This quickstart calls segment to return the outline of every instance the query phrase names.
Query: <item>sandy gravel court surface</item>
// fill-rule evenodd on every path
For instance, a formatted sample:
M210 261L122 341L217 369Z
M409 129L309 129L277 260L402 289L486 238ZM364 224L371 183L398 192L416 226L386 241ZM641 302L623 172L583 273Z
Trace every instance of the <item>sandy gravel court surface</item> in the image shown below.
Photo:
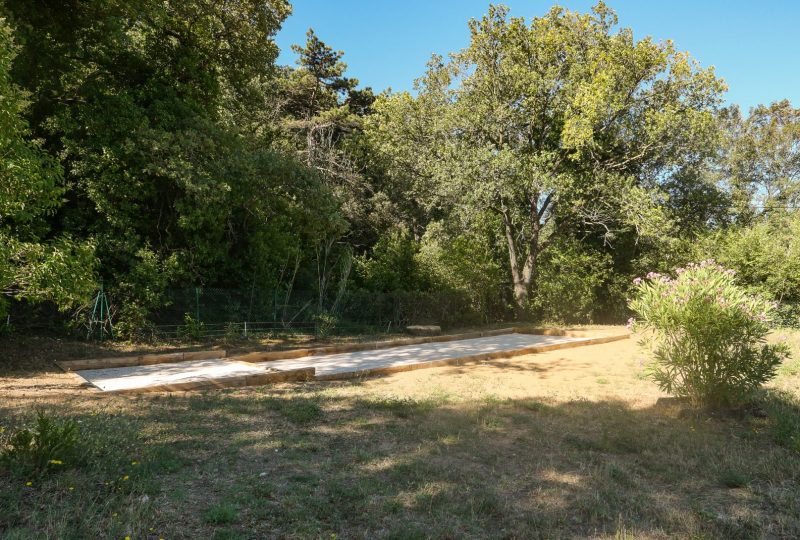
M271 370L286 371L315 367L317 377L328 377L380 368L393 368L485 354L518 350L534 346L585 341L590 338L521 334L507 334L495 336L444 342L436 342L362 351L313 356L297 359L252 363L239 362L223 358L151 365L84 370L75 373L97 389L111 392L174 384L216 380L222 378L260 374Z

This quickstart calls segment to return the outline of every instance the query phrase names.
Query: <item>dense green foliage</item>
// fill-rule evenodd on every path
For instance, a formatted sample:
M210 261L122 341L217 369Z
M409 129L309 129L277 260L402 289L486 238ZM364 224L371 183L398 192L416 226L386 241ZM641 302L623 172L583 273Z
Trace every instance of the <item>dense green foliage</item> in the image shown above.
M411 175L419 186L435 195L435 202L468 227L485 213L492 214L504 242L518 311L523 311L538 285L541 258L553 243L579 235L588 240L610 243L622 235L657 239L669 231L669 219L657 202L666 197L658 182L665 174L691 167L711 151L715 130L714 111L724 87L711 70L703 70L668 43L634 41L631 30L612 31L617 22L614 13L600 3L588 16L554 8L545 16L531 21L509 17L503 7L491 7L488 16L470 22L471 44L447 61L434 57L415 97L403 93L379 99L370 131L382 153Z
M510 17L505 6L489 6L487 16L470 22L470 45L447 58L433 57L415 93L374 93L348 74L344 57L310 29L305 43L294 46L296 66L278 66L274 36L292 9L286 0L32 2L2 0L0 10L0 315L10 310L12 323L42 302L65 310L85 305L102 277L111 300L114 319L120 335L141 336L156 322L183 324L185 314L174 301L175 291L198 287L232 291L230 303L242 314L263 303L263 313L284 321L340 321L390 312L393 325L410 321L460 324L529 317L568 322L624 320L631 277L712 255L738 271L742 282L781 303L784 322L795 323L800 298L797 201L800 170L800 113L786 101L758 107L745 116L736 107L722 108L724 83L669 42L633 38L633 30L618 27L616 14L601 2L588 14L557 8L530 20ZM87 311L78 309L71 318L85 321Z
M33 301L50 300L63 309L86 300L94 287L93 270L94 263L93 244L89 237L82 242L75 242L68 231L56 236L52 235L47 220L59 207L64 190L61 166L57 159L43 151L38 141L31 140L29 127L23 115L26 111L27 95L12 79L11 66L17 51L11 30L4 19L0 18L0 157L0 260L0 316L5 315L8 297Z
M773 305L763 297L749 294L735 283L733 271L708 260L677 269L675 278L651 272L644 281L637 277L635 295L630 306L637 316L635 324L642 333L644 343L652 347L654 360L649 369L650 376L664 391L700 403L718 406L730 406L742 403L763 383L775 376L777 367L789 355L786 344L767 344L766 340L773 314Z
M766 220L759 220L749 226L731 227L711 234L695 249L712 255L725 266L736 270L738 282L768 297L779 304L778 313L780 323L796 326L800 321L800 216L783 214Z

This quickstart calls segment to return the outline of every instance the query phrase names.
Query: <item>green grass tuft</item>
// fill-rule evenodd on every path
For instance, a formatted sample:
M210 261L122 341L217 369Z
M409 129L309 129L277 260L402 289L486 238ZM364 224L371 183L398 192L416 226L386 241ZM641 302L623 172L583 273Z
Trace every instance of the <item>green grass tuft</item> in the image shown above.
M220 503L211 506L204 511L202 516L205 523L217 525L235 523L238 517L238 511L231 503Z
M732 489L745 487L749 484L749 480L747 476L741 472L728 469L730 470L724 470L719 476L719 481L722 486Z
M308 424L319 420L323 418L324 412L317 399L298 397L287 399L276 399L274 398L267 400L268 406L281 414L292 423L301 424Z

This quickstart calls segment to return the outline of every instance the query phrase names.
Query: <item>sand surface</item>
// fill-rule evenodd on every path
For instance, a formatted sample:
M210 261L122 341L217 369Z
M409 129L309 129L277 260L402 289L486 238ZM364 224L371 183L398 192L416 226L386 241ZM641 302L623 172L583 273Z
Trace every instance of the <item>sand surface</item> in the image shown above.
M103 391L116 391L178 383L195 382L230 377L260 374L269 371L270 366L262 364L250 364L222 359L211 359L173 363L76 371L75 373L84 379L89 383Z
M284 370L315 367L317 377L380 368L401 366L503 351L511 351L539 345L548 345L586 340L590 338L582 338L525 334L505 334L503 335L445 342L437 342L402 346L383 349L314 356L288 360L271 361L267 364L275 369Z
M538 345L547 345L586 340L587 338L522 334L503 335L445 342L438 342L401 346L384 349L352 352L249 364L225 359L216 359L76 371L87 382L103 391L117 391L190 382L195 382L262 373L271 370L283 371L314 367L318 376L332 376L375 369L412 365L483 354L518 350Z

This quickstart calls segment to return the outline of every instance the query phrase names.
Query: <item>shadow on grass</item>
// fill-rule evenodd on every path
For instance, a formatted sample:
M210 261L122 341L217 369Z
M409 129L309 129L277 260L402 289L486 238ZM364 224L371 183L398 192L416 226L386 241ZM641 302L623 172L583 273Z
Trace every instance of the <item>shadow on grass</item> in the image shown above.
M567 359L563 358L556 360L550 360L545 363L538 363L538 359L526 359L522 356L502 359L497 359L480 362L480 365L499 367L506 371L512 371L546 373L557 373L561 371L567 370L571 371L575 370L588 369L596 365L590 362L578 362L573 359ZM448 374L471 374L471 369L477 364L467 364L463 365L458 365L448 366Z
M620 401L554 403L530 399L456 403L443 398L412 399L369 395L350 397L328 391L343 385L308 384L203 394L154 396L132 400L125 411L69 415L83 422L88 436L105 441L107 454L96 453L93 466L55 475L30 488L6 476L0 479L4 508L0 525L10 539L49 535L53 537L112 537L111 533L141 537L156 533L166 537L380 537L387 538L664 536L723 538L792 537L800 536L800 456L793 444L800 428L800 407L786 395L770 393L763 400L767 416L723 417L686 412L679 401L663 401L651 408L635 409ZM81 494L70 499L69 482L80 486ZM128 465L132 455L141 462L136 466ZM102 483L113 477L113 490Z

